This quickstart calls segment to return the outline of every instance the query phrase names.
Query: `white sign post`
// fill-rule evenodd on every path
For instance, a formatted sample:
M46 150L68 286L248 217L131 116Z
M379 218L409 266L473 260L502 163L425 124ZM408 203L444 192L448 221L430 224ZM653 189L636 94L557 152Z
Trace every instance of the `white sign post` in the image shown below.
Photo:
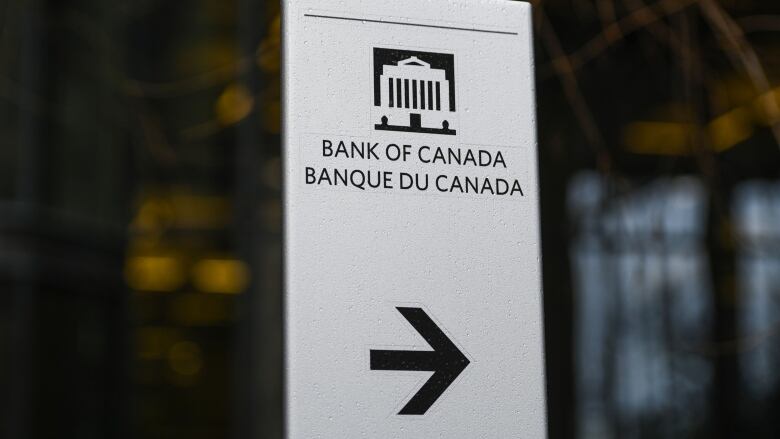
M530 5L506 0L285 0L284 5L284 131L286 306L286 410L289 439L389 438L543 438L546 434L540 268L537 164Z

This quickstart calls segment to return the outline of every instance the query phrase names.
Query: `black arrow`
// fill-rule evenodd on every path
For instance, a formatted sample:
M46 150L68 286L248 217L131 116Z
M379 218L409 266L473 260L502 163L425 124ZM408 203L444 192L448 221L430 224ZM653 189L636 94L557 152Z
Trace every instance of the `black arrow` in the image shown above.
M401 410L398 415L423 415L446 390L470 363L468 359L441 330L421 308L397 307L397 309L434 350L432 351L410 351L370 350L370 370L418 371L430 371L435 372L429 379Z

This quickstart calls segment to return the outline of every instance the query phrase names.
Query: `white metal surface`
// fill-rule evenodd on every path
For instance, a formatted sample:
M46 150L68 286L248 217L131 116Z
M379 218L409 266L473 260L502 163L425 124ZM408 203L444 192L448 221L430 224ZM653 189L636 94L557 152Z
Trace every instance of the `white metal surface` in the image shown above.
M381 438L544 438L546 433L542 335L538 195L530 5L502 0L289 0L284 2L284 119L286 331L286 411L289 439Z

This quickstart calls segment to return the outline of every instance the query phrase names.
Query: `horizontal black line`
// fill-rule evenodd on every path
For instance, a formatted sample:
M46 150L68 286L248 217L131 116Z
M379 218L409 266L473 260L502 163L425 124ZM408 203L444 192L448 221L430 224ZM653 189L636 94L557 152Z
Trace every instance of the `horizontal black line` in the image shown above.
M344 17L312 14L304 14L304 16L310 17L341 20L365 22L385 24L390 24L431 28L467 31L486 33L509 35L518 35L518 32L499 31L483 29L469 28L455 27L436 25L432 25L417 23L400 22L392 21L377 20L361 18Z

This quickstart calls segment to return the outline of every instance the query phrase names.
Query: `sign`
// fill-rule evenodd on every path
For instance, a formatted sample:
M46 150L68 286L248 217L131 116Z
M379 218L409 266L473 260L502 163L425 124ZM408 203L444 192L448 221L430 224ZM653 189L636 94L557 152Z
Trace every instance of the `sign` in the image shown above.
M398 413L400 415L424 415L433 404L465 368L469 364L469 360L463 354L421 308L400 307L396 308L434 350L430 351L410 350L403 351L391 350L370 350L370 365L372 370L419 371L428 371L433 373L429 379Z
M284 2L284 95L286 416L288 438L543 438L546 434L542 336L538 195L530 5L502 0L399 0L289 0Z

